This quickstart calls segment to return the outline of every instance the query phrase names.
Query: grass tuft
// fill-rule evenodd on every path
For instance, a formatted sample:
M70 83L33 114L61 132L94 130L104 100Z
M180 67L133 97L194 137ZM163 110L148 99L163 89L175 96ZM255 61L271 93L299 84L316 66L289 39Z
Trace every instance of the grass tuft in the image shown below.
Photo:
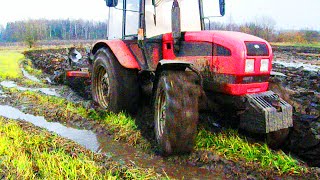
M5 179L155 179L159 176L151 169L142 169L133 167L123 166L109 160L105 160L103 156L94 154L89 151L70 141L56 135L52 135L46 131L37 129L26 123L9 120L0 117L0 176L5 177Z
M142 135L136 124L135 120L129 116L124 113L115 114L115 113L91 109L87 109L80 104L76 104L68 101L65 99L57 97L43 95L39 93L26 91L27 92L19 92L18 99L25 100L26 97L35 105L39 106L39 108L34 109L35 112L41 114L45 114L47 119L55 120L58 111L59 118L66 121L71 120L72 122L72 117L79 116L97 122L113 133L115 140L119 140L124 141L131 145L139 147L143 149L150 149L151 145ZM47 111L48 111L48 108L43 108L44 107L48 107L50 109L55 111L49 111L55 115L50 116Z
M212 133L202 128L198 133L196 140L196 148L201 149L217 152L219 156L223 156L227 159L236 161L242 159L249 163L257 163L261 165L261 167L267 170L275 170L281 174L300 174L308 171L306 168L299 165L299 162L290 156L281 151L281 150L276 152L272 150L265 144L254 143L250 143L244 138L240 137L236 130L226 130L225 132L217 133Z

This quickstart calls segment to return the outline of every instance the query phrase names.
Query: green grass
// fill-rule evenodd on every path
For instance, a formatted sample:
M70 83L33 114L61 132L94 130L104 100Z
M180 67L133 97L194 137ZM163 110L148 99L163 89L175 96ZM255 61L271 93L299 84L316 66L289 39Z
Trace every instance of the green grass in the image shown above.
M40 114L45 114L47 118L53 119L58 117L55 116L58 114L60 120L64 120L66 121L73 118L75 116L80 116L87 119L98 122L102 125L109 131L111 131L114 135L115 140L119 140L127 142L131 145L139 147L143 149L150 149L151 145L147 140L142 137L141 133L136 124L134 119L127 115L123 113L116 114L111 112L101 111L96 110L92 109L88 109L84 108L81 104L77 104L70 102L63 98L56 97L43 95L39 93L26 91L27 92L18 92L18 96L17 99L21 101L25 101L28 97L28 101L33 104L38 106L38 108L34 108L33 111ZM42 107L48 107L46 108L40 108Z
M261 144L257 143L253 144L248 142L245 138L239 136L237 132L233 130L228 130L224 132L215 134L201 128L196 138L196 149L208 151L216 153L226 159L234 161L243 160L245 161L247 166L251 164L258 164L262 169L267 171L269 170L277 172L280 174L302 174L308 170L296 160L290 156L280 151L273 151L265 144ZM31 102L40 106L49 107L58 110L60 119L70 119L76 114L99 122L103 125L104 123L106 130L111 130L114 135L115 139L124 141L134 146L142 147L144 149L150 149L151 145L147 140L143 138L135 123L134 119L131 118L122 113L116 114L104 112L98 112L92 109L88 110L79 105L71 103L61 98L47 96L34 92L23 92L18 96L22 99L28 97ZM47 114L40 108L36 108L35 112L42 114ZM51 112L55 114L57 112Z
M16 51L0 51L0 80L5 80L5 79L9 80L13 80L17 82L17 84L28 87L46 87L46 85L40 82L35 82L26 78L23 78L23 75L20 69L20 64L22 64L23 65L25 70L31 74L36 76L40 76L43 72L41 70L33 69L32 66L32 62L29 60L24 59L24 55Z
M320 48L320 44L319 42L317 43L300 43L284 42L271 42L271 45L280 46L286 46L301 47L309 47L316 48Z
M24 55L20 53L12 51L0 51L0 78L5 79L13 79L22 78L22 72L20 71L19 62L20 61L24 58Z
M148 169L146 170L135 168L120 165L107 159L101 155L97 155L68 140L62 138L56 135L52 135L46 131L42 130L36 129L29 124L5 119L0 117L0 176L6 179L155 179L157 176L153 170Z
M198 132L196 139L196 149L202 149L207 150L215 152L219 155L227 159L235 161L240 160L244 160L248 163L257 163L263 168L267 170L275 170L281 174L299 174L307 172L307 168L300 165L299 162L290 156L285 154L281 150L276 152L270 149L266 144L250 143L244 138L240 137L236 130L226 130L225 132L217 133L215 134L203 129Z
M35 69L32 67L33 65L31 60L29 59L24 59L22 62L23 68L30 74L38 77L42 75L42 70Z

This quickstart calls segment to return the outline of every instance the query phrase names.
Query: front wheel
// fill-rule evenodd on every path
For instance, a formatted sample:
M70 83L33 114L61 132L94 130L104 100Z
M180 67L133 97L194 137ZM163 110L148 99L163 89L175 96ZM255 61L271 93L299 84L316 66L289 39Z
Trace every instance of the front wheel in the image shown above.
M197 81L197 77L184 71L163 71L159 78L154 98L154 115L156 139L159 145L161 154L168 155L179 153L187 153L193 150L195 137L197 130L197 125L199 113L198 112L198 104L200 93L200 89L201 87Z

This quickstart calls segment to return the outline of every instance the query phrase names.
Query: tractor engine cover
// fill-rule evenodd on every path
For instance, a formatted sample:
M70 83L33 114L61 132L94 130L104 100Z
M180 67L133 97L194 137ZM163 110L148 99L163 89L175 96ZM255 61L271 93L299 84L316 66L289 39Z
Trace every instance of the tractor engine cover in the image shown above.
M247 94L245 97L247 98L246 105L246 109L244 113L240 117L240 128L244 129L250 132L257 133L267 133L272 132L291 127L293 126L292 111L292 106L279 97L278 95L271 91L255 94Z

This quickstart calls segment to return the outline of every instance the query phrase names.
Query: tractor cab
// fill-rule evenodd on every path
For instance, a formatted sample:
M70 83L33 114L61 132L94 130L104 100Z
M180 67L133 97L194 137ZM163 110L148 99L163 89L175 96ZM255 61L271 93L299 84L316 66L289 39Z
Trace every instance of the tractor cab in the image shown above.
M140 36L139 40L146 38L150 38L167 33L171 32L174 27L178 25L181 26L179 30L184 32L191 31L199 31L209 29L210 21L211 18L217 16L223 16L225 13L225 5L224 0L220 0L219 3L211 0L179 0L175 1L169 0L106 0L107 6L109 7L108 30L108 39L131 39L138 38L138 34Z

